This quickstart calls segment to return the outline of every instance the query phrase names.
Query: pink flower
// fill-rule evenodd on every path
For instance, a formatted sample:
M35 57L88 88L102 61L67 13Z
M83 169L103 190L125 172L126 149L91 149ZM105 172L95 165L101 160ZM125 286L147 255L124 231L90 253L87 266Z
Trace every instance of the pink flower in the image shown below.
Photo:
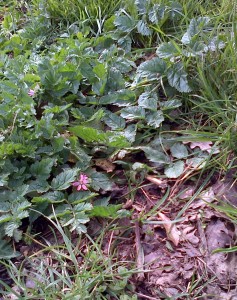
M33 97L35 95L35 91L31 89L28 91L28 95L31 97Z
M79 179L78 180L78 181L72 183L73 186L76 187L77 187L77 191L84 190L88 190L87 184L89 183L89 180L87 175L83 174L81 174Z

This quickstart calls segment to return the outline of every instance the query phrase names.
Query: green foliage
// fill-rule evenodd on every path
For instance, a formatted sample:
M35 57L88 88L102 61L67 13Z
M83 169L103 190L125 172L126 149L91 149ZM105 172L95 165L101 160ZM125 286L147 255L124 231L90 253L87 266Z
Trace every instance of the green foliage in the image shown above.
M62 225L78 232L86 232L86 224L92 216L111 217L119 216L119 204L94 206L101 194L110 193L115 186L113 171L98 167L94 161L98 158L111 160L115 167L143 166L144 172L153 172L169 178L177 178L185 172L185 166L196 159L204 165L208 157L207 153L198 152L182 144L182 134L175 132L171 138L166 132L183 123L180 113L187 112L191 103L204 112L208 109L212 111L212 102L216 112L210 116L214 123L223 126L226 116L235 123L236 75L236 61L230 62L229 57L235 57L236 28L217 30L214 18L193 13L188 17L184 2L142 0L125 2L115 1L104 2L82 1L54 1L32 0L25 4L23 12L16 1L12 7L5 7L4 18L1 24L0 79L0 238L10 237L18 242L22 237L22 222L27 219L33 224L42 213L55 219L53 209ZM88 176L87 191L77 191L73 183L79 180L81 174ZM235 137L235 127L232 122L229 126L231 137ZM138 154L131 163L130 154ZM134 167L133 174L141 171ZM140 156L146 161L138 161ZM223 64L227 66L223 73ZM216 99L223 99L216 104ZM184 122L191 122L188 117Z

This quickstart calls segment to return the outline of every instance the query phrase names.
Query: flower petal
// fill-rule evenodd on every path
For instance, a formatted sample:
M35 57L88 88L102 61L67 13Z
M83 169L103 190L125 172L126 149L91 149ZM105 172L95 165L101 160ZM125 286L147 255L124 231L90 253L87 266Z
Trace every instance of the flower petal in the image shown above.
M77 187L77 191L80 191L82 189L82 185L80 185Z
M87 186L83 184L82 186L81 186L83 190L88 190Z

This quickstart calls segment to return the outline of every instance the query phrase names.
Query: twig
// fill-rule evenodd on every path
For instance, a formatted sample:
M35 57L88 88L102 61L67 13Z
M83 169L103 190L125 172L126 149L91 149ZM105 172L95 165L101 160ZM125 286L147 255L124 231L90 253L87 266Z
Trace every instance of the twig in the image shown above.
M155 298L150 296L145 295L141 293L136 292L136 295L143 298L151 300L160 300L160 298L156 298L158 297Z
M139 272L138 276L138 280L142 280L144 277L144 268L143 270L144 262L144 256L143 249L141 244L140 233L139 223L137 220L135 223L135 239L137 255L137 268Z

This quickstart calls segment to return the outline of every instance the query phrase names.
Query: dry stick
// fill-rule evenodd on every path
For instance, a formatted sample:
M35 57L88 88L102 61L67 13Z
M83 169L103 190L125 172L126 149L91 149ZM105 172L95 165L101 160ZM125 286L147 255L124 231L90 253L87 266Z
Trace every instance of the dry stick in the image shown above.
M144 277L144 268L143 270L144 262L144 256L143 249L141 243L140 234L139 221L135 221L135 240L137 255L137 266L138 270L140 273L138 275L138 280L142 280Z
M145 295L141 293L136 292L136 295L149 300L160 300L160 298L156 298Z

